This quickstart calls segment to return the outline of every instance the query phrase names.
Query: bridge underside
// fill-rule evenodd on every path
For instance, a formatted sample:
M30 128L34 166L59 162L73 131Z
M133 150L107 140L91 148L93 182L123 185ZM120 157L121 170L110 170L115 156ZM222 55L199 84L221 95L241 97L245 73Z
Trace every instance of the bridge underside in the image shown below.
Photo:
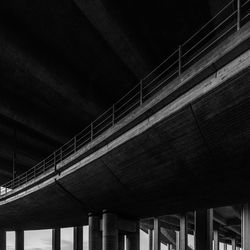
M123 140L122 136L105 148L96 153L94 159L89 160L84 159L75 164L72 168L49 180L3 202L0 207L0 222L2 227L11 229L13 224L15 229L20 228L24 229L47 228L86 224L88 211L101 213L102 209L108 209L129 218L139 218L180 212L202 207L213 207L223 205L227 205L247 199L250 185L248 177L250 158L249 152L250 144L250 99L250 75L249 66L247 68L200 97L190 101L198 90L193 88L190 97L180 97L178 103L173 103L164 109L168 114L165 118L160 120L153 126L144 131L142 127L137 127L127 133L138 135L129 138L129 134L125 134L123 143L119 146L119 141ZM146 122L153 120L157 115L153 115ZM207 82L215 80L212 78L208 78ZM108 154L103 152L107 149L109 150ZM176 111L171 113L172 108ZM249 55L249 51L244 54ZM215 73L215 77L220 73Z

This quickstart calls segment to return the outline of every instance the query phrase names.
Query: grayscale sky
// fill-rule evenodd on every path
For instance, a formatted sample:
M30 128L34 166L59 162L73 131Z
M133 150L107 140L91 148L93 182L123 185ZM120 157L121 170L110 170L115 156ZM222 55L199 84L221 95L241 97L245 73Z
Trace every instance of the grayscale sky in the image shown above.
M36 231L25 231L25 250L51 250L52 248L51 244L52 238L52 230L38 230ZM73 250L73 228L62 228L61 231L61 250ZM7 232L7 250L15 250L15 232ZM148 235L142 231L140 231L140 250L148 250ZM83 250L88 250L88 227L84 225L83 230ZM193 236L188 236L188 242L189 246L193 247L194 241ZM161 250L167 250L167 247L161 243ZM228 246L227 250L232 250L231 246ZM220 244L220 249L224 249L222 244Z

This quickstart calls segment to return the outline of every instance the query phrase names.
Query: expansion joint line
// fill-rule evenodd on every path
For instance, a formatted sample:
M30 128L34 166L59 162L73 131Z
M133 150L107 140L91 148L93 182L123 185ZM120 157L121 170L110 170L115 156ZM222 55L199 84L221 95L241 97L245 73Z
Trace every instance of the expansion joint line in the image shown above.
M202 138L203 142L209 153L215 162L215 158L214 155L207 142L206 139L205 135L204 135L199 123L199 122L193 109L193 107L192 104L189 105L194 119L196 125Z
M66 194L70 197L70 199L78 203L78 205L79 203L81 207L85 209L84 210L88 209L90 211L88 206L74 195L68 190L58 181L55 178L55 184Z
M116 180L119 184L120 185L122 186L125 191L126 189L126 193L130 193L129 194L134 196L132 191L124 184L120 181L120 180L116 175L110 168L103 160L101 160L106 169L107 169Z

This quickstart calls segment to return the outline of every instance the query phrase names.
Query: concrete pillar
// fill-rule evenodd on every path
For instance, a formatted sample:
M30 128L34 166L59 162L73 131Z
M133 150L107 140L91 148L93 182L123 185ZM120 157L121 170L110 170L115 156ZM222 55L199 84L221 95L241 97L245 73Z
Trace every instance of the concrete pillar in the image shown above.
M219 239L218 230L215 230L214 233L214 250L219 250Z
M149 241L149 248L147 249L152 250L153 250L153 230L149 229L148 231Z
M118 250L118 220L116 215L105 210L103 213L103 238L102 242L103 246L103 250Z
M15 244L16 246L15 250L24 250L24 232L23 230L19 230L15 232Z
M242 217L241 222L242 226L241 224L242 230L241 228L242 240L242 246L243 250L247 250L250 249L250 207L249 203L243 205L241 216Z
M161 241L160 236L160 222L159 218L154 218L154 240L153 244L154 246L154 250L160 250L160 239Z
M232 250L236 250L236 240L235 239L231 239ZM245 250L245 249L244 248L244 250Z
M60 228L54 228L56 229L52 229L52 250L60 250L61 240L61 232Z
M212 246L213 240L213 210L211 209L207 209L209 210L203 209L205 210L200 210L195 212L195 242L196 250L212 250L213 248L213 244Z
M102 250L102 233L100 229L100 219L99 217L95 215L90 213L89 216L89 221L88 219L89 225L89 250Z
M118 238L118 249L121 250L125 250L125 235L123 233L119 233Z
M73 250L83 250L83 227L81 226L77 226L79 227L74 227L73 236Z
M180 241L180 232L178 231L176 231L176 250L179 250L180 249L179 245Z
M227 245L228 244L224 243L224 250L227 250Z
M186 250L187 248L187 220L186 215L181 215L180 220L180 226L179 243L179 250Z
M0 250L6 250L6 231L2 230L0 230Z
M139 225L137 222L137 226L136 231L137 232L127 233L126 238L126 250L139 250L140 245L139 238Z

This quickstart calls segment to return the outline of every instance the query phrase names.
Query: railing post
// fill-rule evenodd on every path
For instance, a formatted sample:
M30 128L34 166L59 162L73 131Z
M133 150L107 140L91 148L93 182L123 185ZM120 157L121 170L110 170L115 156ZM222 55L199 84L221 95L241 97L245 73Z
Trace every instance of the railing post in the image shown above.
M143 101L143 92L142 79L140 82L140 105L142 105Z
M241 1L239 0L237 0L237 30L239 30L241 25Z
M112 108L112 124L114 127L115 121L115 105L113 105Z
M179 51L178 56L178 63L179 61L178 69L179 77L181 75L182 69L182 46L180 45L179 44L178 53Z

